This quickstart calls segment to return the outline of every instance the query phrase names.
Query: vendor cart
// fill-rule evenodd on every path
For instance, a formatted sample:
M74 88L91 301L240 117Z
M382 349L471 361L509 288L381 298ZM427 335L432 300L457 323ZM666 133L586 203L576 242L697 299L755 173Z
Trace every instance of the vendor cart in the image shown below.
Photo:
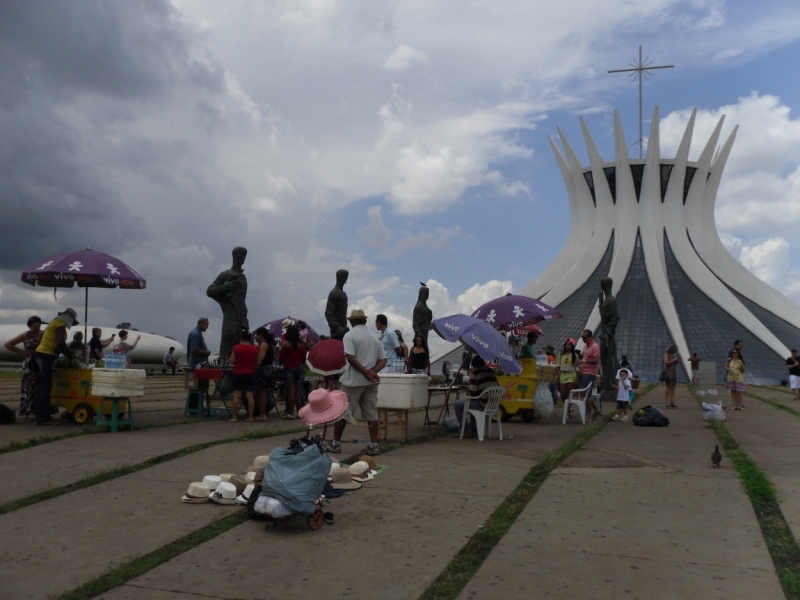
M97 415L103 398L92 394L92 375L93 369L70 369L56 368L54 374L51 395L51 405L64 407L69 418L78 424L84 424L91 421ZM127 410L127 400L119 402L119 411L123 413ZM112 413L105 415L110 418Z
M538 385L547 385L558 380L558 367L554 365L537 365L535 359L519 359L524 369L519 375L507 376L498 376L498 384L507 388L508 392L505 397L501 399L499 410L501 420L505 422L518 415L526 422L530 422L535 418L534 407L534 396Z

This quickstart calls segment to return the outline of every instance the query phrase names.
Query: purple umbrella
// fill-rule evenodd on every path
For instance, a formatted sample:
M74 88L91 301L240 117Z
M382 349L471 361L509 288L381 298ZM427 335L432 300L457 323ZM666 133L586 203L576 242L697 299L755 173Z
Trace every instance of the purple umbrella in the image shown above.
M261 325L270 331L277 341L279 341L283 332L283 328L282 323L287 319L291 321L294 325L300 320L290 316L282 318ZM309 340L315 343L320 342L320 336L306 323Z
M498 330L508 330L537 323L542 320L548 320L561 318L562 314L552 307L537 299L519 295L513 295L509 293L486 303L473 312L471 316L485 321Z
M515 359L514 354L505 337L490 324L485 321L465 315L453 315L432 321L432 326L435 332L447 341L453 342L459 341L464 345L487 361L498 361L502 370L507 373L518 374L523 370L519 362Z
M37 285L55 288L71 288L77 285L85 288L84 340L86 340L86 324L88 320L88 287L136 289L144 289L147 281L130 267L118 259L102 252L94 251L90 246L84 250L55 255L41 261L24 270L21 278L23 282L33 286Z

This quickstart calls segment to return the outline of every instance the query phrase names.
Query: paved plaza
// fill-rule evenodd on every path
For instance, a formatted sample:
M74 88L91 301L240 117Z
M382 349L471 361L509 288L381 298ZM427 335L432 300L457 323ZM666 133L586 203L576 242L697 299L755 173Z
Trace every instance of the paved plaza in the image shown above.
M462 598L681 598L780 598L784 595L750 501L737 474L727 457L721 469L712 469L709 456L718 440L703 420L695 398L680 385L669 428L643 428L612 421L553 471L460 594ZM503 431L510 439L461 440L448 436L399 447L377 457L388 468L361 488L329 503L336 522L311 532L302 519L294 519L267 533L262 522L247 521L200 543L97 597L112 599L293 598L304 596L360 598L418 599L536 463L586 429L576 418L562 426L559 414L548 420L504 422ZM288 443L301 423L276 419L252 424L184 418L182 381L152 376L147 395L133 406L137 431L78 435L0 454L0 508L46 491L79 483L78 489L0 513L0 560L4 598L54 598L241 510L237 507L181 504L188 483L209 474L244 471L256 457ZM782 512L796 536L800 527L800 471L795 458L800 418L765 402L746 396L746 412L729 412L728 429L741 447L769 477L777 490ZM42 434L57 436L73 432L75 425L44 428L22 423L0 429L0 446ZM790 395L778 389L752 387L752 393L798 410ZM424 437L423 412L411 413L410 438ZM81 482L120 467L135 468L86 487ZM657 387L637 403L663 405L663 390ZM366 427L350 426L344 439L366 440ZM365 443L344 444L342 459L360 451ZM209 443L213 445L181 455L180 450ZM241 440L246 432L269 437ZM9 395L6 379L0 393ZM160 456L154 465L141 464Z

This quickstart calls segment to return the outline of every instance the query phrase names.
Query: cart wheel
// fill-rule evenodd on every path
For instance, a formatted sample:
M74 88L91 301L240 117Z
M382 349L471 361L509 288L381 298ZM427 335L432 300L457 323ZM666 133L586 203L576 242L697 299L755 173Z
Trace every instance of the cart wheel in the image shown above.
M72 418L74 422L80 425L84 424L91 421L94 415L92 407L86 403L81 403L74 408L72 414Z
M312 516L307 517L307 523L308 527L312 530L318 530L323 526L324 522L324 513L319 509L317 509Z
M522 411L521 416L524 422L529 423L533 421L534 419L534 411L530 410L524 410L526 411Z
M501 405L499 405L498 408L498 414L502 422L506 422L510 421L513 417L515 415L511 414L508 414L508 413L505 408Z

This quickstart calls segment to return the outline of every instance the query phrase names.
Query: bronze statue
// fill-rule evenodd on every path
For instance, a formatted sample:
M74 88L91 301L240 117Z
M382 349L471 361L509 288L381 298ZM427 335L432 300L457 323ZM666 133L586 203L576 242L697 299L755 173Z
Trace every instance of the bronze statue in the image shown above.
M432 312L427 305L430 289L422 282L418 296L418 300L413 310L413 326L414 334L422 336L427 351L427 346L428 334L431 327L432 319Z
M341 269L336 272L336 285L330 292L328 298L325 312L325 316L330 329L330 335L332 339L342 340L344 336L349 330L347 323L347 318L348 298L343 288L348 279L349 273L347 270Z
M600 361L602 372L601 397L604 402L614 403L616 399L616 393L613 387L616 381L616 374L619 368L615 335L616 328L619 322L619 315L615 298L612 294L613 279L605 277L600 281L601 289L599 296L599 309L601 320L600 331L598 337L598 341L600 348Z
M243 270L243 265L248 251L242 247L237 247L232 250L233 263L231 269L221 272L214 281L207 289L207 296L218 302L223 312L222 330L219 355L220 359L227 360L233 347L240 341L242 330L249 330L249 322L247 316L246 298L247 292L247 280Z

